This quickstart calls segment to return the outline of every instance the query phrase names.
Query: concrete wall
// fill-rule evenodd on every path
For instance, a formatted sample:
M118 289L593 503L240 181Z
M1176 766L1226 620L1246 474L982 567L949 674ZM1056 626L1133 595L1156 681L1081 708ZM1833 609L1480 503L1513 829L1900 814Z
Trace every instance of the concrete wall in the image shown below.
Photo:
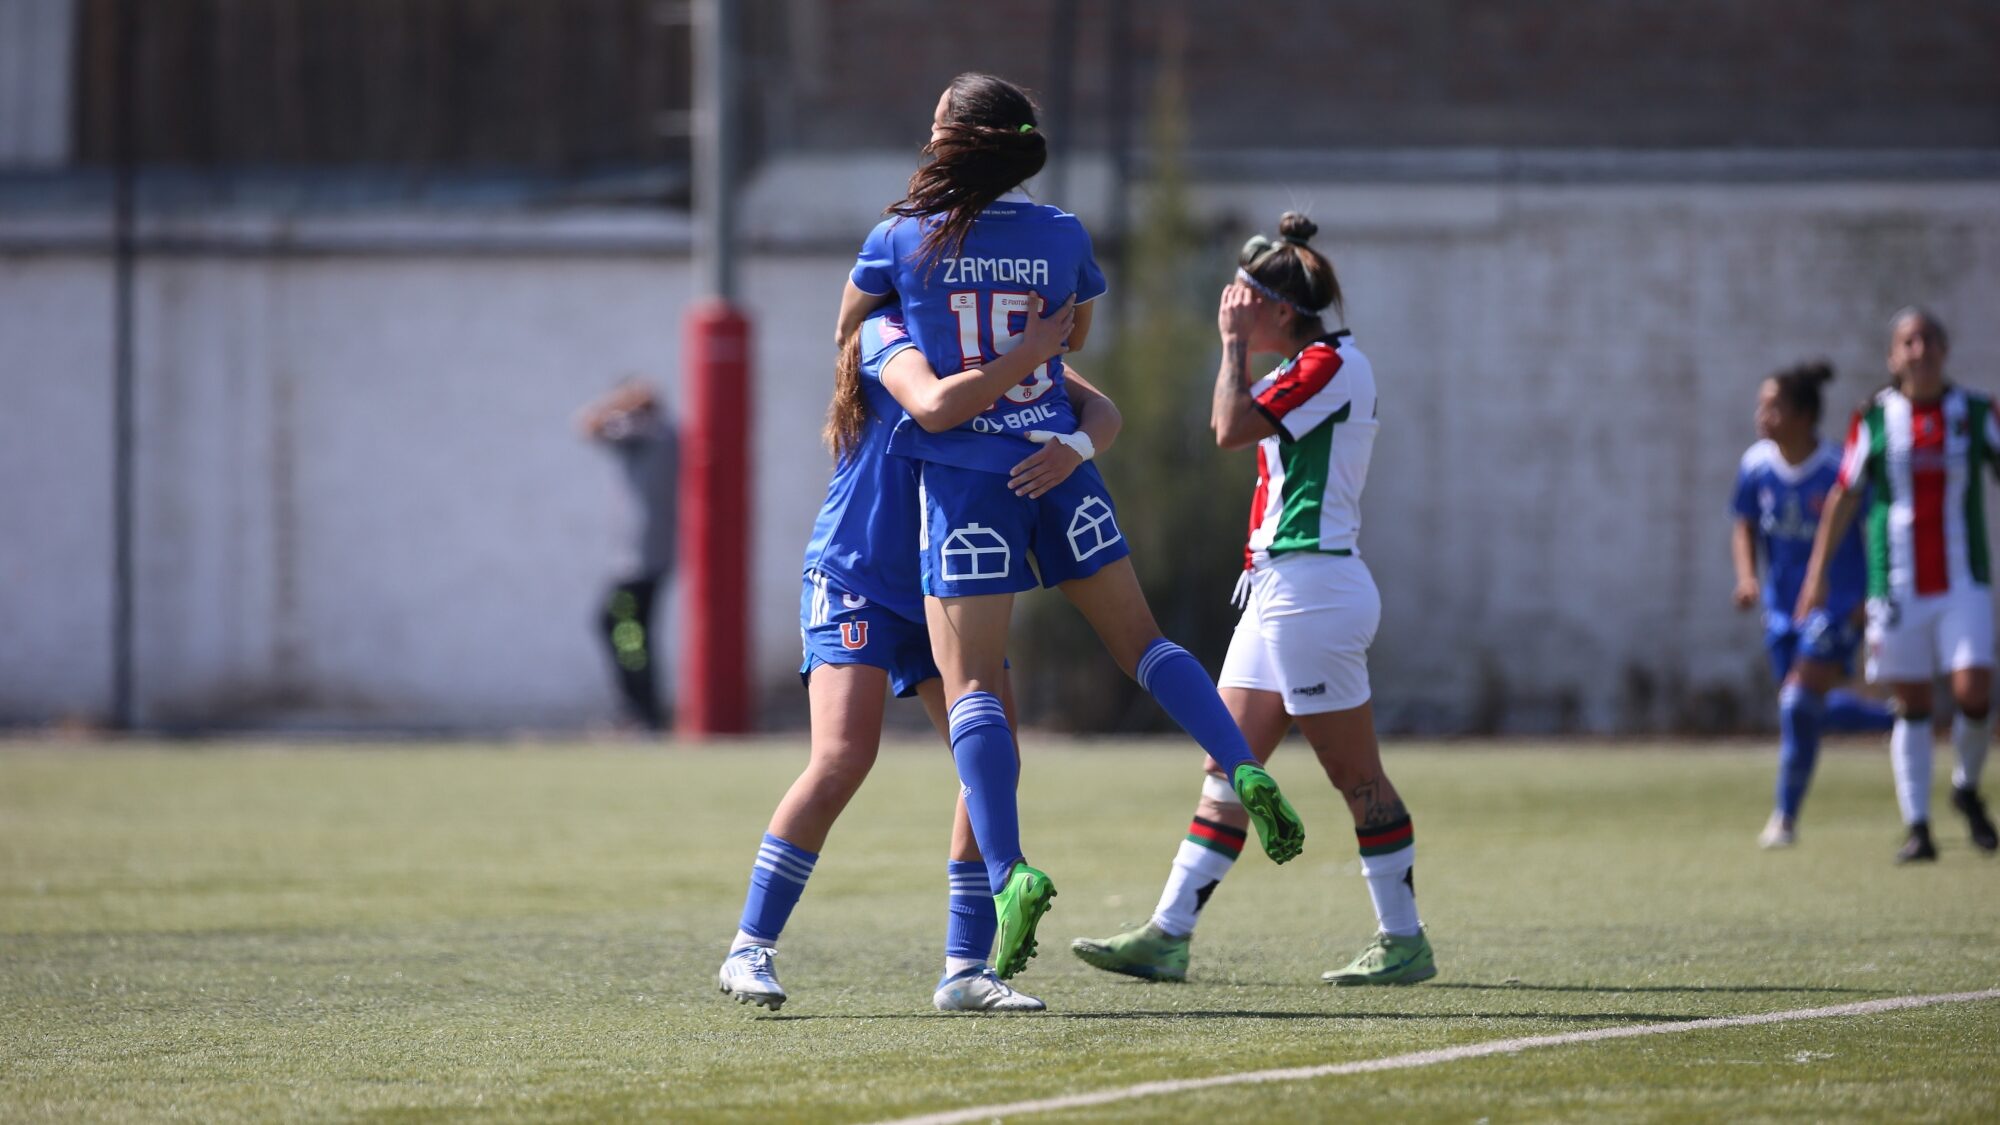
M1842 371L1833 402L1853 401L1879 378L1887 313L1911 299L1935 305L1955 331L1950 371L1969 385L2000 390L2000 195L1988 184L1588 185L1478 183L1206 188L1200 202L1218 220L1248 229L1308 200L1349 295L1349 318L1382 379L1384 408L1362 544L1384 590L1385 622L1372 663L1387 723L1425 729L1637 729L1695 721L1760 721L1766 706L1755 623L1730 609L1724 504L1760 375L1804 356L1829 355ZM661 219L581 230L572 218L514 217L455 241L434 222L232 224L200 216L156 224L138 278L137 689L148 722L311 721L402 726L565 725L611 715L610 681L587 627L618 547L619 491L612 463L569 431L574 407L628 371L673 380L689 280L682 230ZM111 283L107 261L42 215L0 216L0 722L102 713L109 700ZM854 239L900 175L894 158L836 184L805 166L776 165L751 193L758 245L743 278L758 326L753 574L759 679L776 715L795 707L797 562L828 468L816 438L827 386L825 338ZM1209 358L1161 379L1161 392L1205 396ZM1248 459L1212 502L1247 503Z

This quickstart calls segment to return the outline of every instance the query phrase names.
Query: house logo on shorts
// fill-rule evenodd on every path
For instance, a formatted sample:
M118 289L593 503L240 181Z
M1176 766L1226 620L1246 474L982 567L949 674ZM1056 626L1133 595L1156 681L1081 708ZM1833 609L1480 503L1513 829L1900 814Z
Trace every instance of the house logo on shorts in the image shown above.
M1076 508L1067 529L1067 535L1073 558L1079 562L1119 542L1122 538L1111 509L1102 496L1092 495L1086 497Z
M1007 578L1010 572L1009 551L1005 539L994 529L973 523L949 533L941 548L945 581L958 581Z
M1305 696L1324 696L1327 691L1327 684L1323 681L1312 685L1291 689L1291 694Z

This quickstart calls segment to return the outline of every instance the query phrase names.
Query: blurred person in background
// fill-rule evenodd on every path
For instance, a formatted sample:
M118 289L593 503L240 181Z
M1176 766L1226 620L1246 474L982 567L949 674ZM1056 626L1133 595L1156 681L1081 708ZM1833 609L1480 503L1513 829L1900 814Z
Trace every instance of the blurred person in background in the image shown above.
M632 376L580 410L576 423L585 437L601 445L616 458L625 479L631 547L619 561L618 578L606 594L597 623L615 673L618 689L631 719L652 731L664 730L668 719L660 699L653 620L657 604L675 561L679 441L654 385Z
M2000 426L1991 397L1950 384L1943 375L1949 340L1944 324L1928 310L1908 306L1893 317L1887 363L1892 382L1869 399L1852 420L1835 487L1829 494L1795 613L1802 626L1832 601L1830 570L1851 521L1865 510L1868 522L1868 628L1870 680L1890 685L1899 706L1890 745L1897 797L1908 834L1895 859L1900 863L1932 861L1937 857L1929 825L1933 762L1933 680L1946 674L1958 712L1951 732L1958 762L1952 776L1954 808L1966 819L1974 847L1991 855L1999 842L1978 789L1991 735L1991 691L1994 648L1989 539L1985 528L1982 471L2000 472Z
M1868 569L1860 526L1852 527L1836 547L1829 572L1827 604L1799 622L1793 619L1821 515L1839 473L1838 451L1822 442L1817 429L1823 412L1822 389L1834 376L1824 361L1804 364L1774 374L1761 383L1754 420L1759 438L1741 458L1732 501L1732 555L1736 576L1734 600L1738 610L1763 609L1765 647L1779 691L1781 743L1774 809L1758 840L1764 849L1787 847L1795 842L1798 815L1813 774L1822 731L1890 731L1895 717L1888 707L1839 686L1853 675L1853 657L1861 639ZM1761 582L1756 568L1760 555L1765 566Z
M1348 805L1377 924L1377 937L1345 967L1322 974L1323 982L1342 986L1410 984L1432 978L1438 969L1414 899L1414 824L1380 757L1366 657L1380 621L1380 594L1358 551L1360 504L1378 426L1377 388L1371 365L1345 328L1329 332L1323 314L1342 315L1342 294L1331 262L1308 244L1318 227L1300 213L1288 212L1279 219L1277 240L1257 234L1242 249L1235 279L1223 289L1217 316L1223 356L1215 381L1211 423L1218 447L1257 451L1257 476L1236 602L1244 608L1218 678L1223 699L1259 762L1267 761L1294 724L1304 733L1327 777ZM1094 967L1147 979L1184 980L1197 916L1240 855L1246 836L1246 812L1212 760L1187 835L1180 845L1154 915L1143 927L1104 939L1077 938L1071 950ZM1248 365L1252 353L1289 357L1270 373L1255 378Z

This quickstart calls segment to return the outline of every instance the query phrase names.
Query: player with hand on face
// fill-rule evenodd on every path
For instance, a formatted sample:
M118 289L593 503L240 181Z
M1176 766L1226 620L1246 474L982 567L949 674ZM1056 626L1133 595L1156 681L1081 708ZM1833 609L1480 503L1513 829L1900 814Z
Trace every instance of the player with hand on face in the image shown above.
M1000 918L995 964L1002 978L1016 974L1035 953L1035 929L1056 893L1050 878L1024 860L1015 790L1018 768L1010 722L993 689L1000 679L1014 595L1039 585L1059 587L1082 612L1113 656L1226 771L1274 860L1284 863L1302 848L1304 828L1269 776L1254 760L1205 671L1193 657L1163 637L1139 587L1108 491L1093 465L1078 463L1064 480L1037 496L1026 496L1013 468L1034 451L1033 433L1055 434L1038 456L1087 461L1094 449L1078 430L1058 354L987 403L927 416L914 405L891 439L891 450L918 459L924 496L924 591L933 652L944 678L954 756ZM1075 216L1032 202L1020 189L1047 159L1033 103L1019 88L989 75L966 74L954 80L937 102L924 164L911 178L908 194L866 239L843 298L836 339L844 340L870 309L893 298L900 302L909 332L933 370L944 377L1007 355L1045 304L1073 317L1068 350L1080 349L1089 331L1091 300L1106 290L1087 235Z
M1366 654L1380 621L1380 594L1358 552L1360 505L1378 423L1376 385L1371 365L1345 329L1328 332L1322 314L1341 313L1341 291L1331 263L1308 244L1318 228L1302 215L1287 212L1280 220L1278 240L1255 235L1242 250L1236 277L1223 291L1217 318L1224 357L1215 384L1211 424L1219 447L1256 449L1258 473L1237 600L1244 608L1220 676L1222 697L1259 763L1267 760L1294 724L1304 733L1326 775L1350 808L1377 925L1377 937L1345 967L1322 974L1333 985L1407 985L1436 976L1435 958L1420 920L1414 890L1414 830L1407 807L1383 768L1373 722ZM1181 844L1153 919L1140 928L1105 939L1076 939L1072 952L1095 967L1150 979L1184 980L1197 915L1234 863L1245 839L1246 812L1212 762L1186 838ZM1247 360L1253 351L1290 357L1267 375L1253 379Z
M1799 623L1793 616L1825 502L1838 477L1838 453L1819 439L1823 387L1834 375L1824 362L1800 365L1773 375L1761 383L1755 419L1760 439L1742 456L1732 501L1732 554L1736 575L1735 605L1744 611L1763 606L1766 650L1779 691L1781 746L1774 809L1758 840L1764 849L1787 847L1795 842L1798 815L1813 773L1822 731L1889 731L1895 718L1888 707L1838 686L1852 675L1853 654L1859 643L1866 586L1866 562L1860 527L1853 527L1836 548L1830 570L1828 603ZM1759 556L1765 562L1763 579L1756 570Z
M1985 528L1982 473L2000 473L2000 427L1991 397L1948 383L1943 372L1949 342L1943 325L1931 312L1911 306L1892 318L1888 366L1893 381L1866 402L1851 424L1835 487L1829 494L1795 612L1802 625L1831 604L1830 574L1840 541L1864 507L1867 521L1869 679L1890 685L1899 707L1890 742L1896 792L1908 834L1896 857L1899 864L1937 859L1929 822L1933 761L1933 678L1945 673L1958 709L1952 736L1958 764L1952 776L1954 806L1966 820L1974 847L1991 855L2000 844L1978 789L1991 737L1991 695L1994 648L1989 539Z
M774 813L755 859L737 936L718 976L723 993L776 1011L788 998L773 968L777 942L818 860L831 827L863 782L877 757L887 693L919 697L941 736L947 731L944 695L924 622L919 573L920 501L916 462L887 454L890 433L904 414L881 383L887 368L901 380L921 382L932 406L950 410L970 396L991 399L1059 350L1071 322L1064 314L1031 323L1015 351L988 366L939 380L911 344L896 307L878 310L850 340L838 368L826 435L837 464L806 552L801 600L802 675L810 697L811 758ZM932 997L935 1008L950 1011L1036 1011L1044 1004L1007 986L988 965L998 919L962 798L957 804L948 865L948 917L944 972ZM1076 379L1078 430L1108 448L1122 424L1115 405ZM1023 489L1039 493L1068 476L1063 456L1043 452L1025 457L1012 474ZM1011 698L1003 679L998 695Z

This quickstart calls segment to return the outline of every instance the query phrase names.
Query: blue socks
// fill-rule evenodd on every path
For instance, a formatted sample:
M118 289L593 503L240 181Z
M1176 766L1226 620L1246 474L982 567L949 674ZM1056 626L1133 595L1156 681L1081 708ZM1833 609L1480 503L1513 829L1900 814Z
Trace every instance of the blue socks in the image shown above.
M1780 692L1781 745L1776 793L1776 806L1779 813L1788 818L1796 818L1810 782L1816 761L1825 706L1821 697L1796 684L1787 684Z
M1255 761L1236 723L1221 700L1215 685L1199 662L1178 645L1164 638L1155 640L1140 658L1134 677L1168 713L1220 766L1225 776L1233 779L1237 766Z
M1834 689L1825 695L1824 729L1837 732L1888 732L1894 727L1894 711L1887 705L1844 689Z
M950 707L950 743L976 842L983 856L991 894L997 895L1004 888L1015 863L1024 858L1020 840L1016 787L1019 769L1012 737L1000 699L984 691L964 695Z
M775 944L799 899L819 856L768 833L763 836L752 871L747 895L739 926L742 935L766 944Z
M956 961L986 963L997 933L997 915L983 862L953 860L948 862L949 897L945 952L948 968Z

